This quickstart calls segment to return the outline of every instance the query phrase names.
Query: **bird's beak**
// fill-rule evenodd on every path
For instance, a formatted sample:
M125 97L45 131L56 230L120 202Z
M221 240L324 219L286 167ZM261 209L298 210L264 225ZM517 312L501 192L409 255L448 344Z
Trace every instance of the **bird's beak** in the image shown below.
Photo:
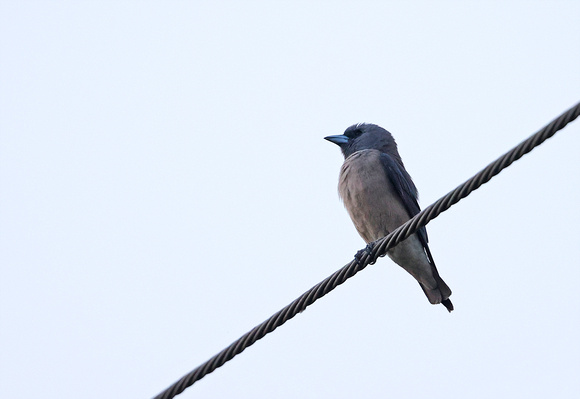
M343 135L335 135L331 136L328 136L323 138L331 142L340 146L341 145L348 143L349 139L347 136Z

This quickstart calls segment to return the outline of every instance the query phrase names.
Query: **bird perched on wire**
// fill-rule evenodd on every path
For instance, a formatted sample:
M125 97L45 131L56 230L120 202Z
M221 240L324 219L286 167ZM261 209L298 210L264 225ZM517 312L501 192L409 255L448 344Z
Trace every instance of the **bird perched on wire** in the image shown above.
M388 131L374 124L360 123L347 128L344 134L325 137L325 139L339 146L345 158L339 176L339 194L358 232L366 242L370 243L385 236L420 212L417 190L401 159L394 139ZM413 276L419 283L431 304L443 304L450 313L454 308L450 300L451 290L439 275L428 245L427 229L423 227L387 252L390 258Z

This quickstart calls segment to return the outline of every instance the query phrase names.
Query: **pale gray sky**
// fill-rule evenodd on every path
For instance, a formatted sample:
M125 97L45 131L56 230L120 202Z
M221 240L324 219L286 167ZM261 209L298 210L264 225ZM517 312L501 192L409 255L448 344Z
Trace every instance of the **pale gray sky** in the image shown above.
M339 200L336 187L342 157L338 148L322 139L358 122L373 122L390 130L427 206L580 100L580 1L433 2L388 2L30 1L3 1L0 9L0 398L150 398L352 259L353 254L364 245ZM427 226L432 250L442 276L453 290L454 313L429 304L416 281L385 257L178 397L183 398L530 398L573 398L580 392L579 230L580 125L577 121Z

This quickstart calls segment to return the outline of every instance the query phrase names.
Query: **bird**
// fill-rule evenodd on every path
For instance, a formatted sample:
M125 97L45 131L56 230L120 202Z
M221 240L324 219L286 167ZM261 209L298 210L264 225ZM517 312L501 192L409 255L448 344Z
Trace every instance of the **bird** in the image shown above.
M340 197L360 236L369 244L387 235L419 213L418 192L399 155L396 142L390 132L378 125L367 123L358 123L347 128L343 134L323 137L327 140L339 146L345 159L340 171L338 188ZM440 276L429 248L426 228L424 226L416 232L387 252L388 256L417 280L431 304L443 304L450 313L454 308L450 298L452 292Z

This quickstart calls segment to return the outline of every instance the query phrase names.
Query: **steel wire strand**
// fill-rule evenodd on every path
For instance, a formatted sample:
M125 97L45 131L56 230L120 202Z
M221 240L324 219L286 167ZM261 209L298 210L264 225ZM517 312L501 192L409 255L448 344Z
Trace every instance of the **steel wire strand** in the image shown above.
M471 178L426 208L412 219L392 232L387 236L376 241L375 245L371 253L371 264L375 262L379 256L383 256L389 248L395 245L389 241L397 243L407 238L417 230L464 198L497 175L503 170L541 144L579 116L580 112L580 102L561 115L539 131L491 163Z
M213 357L183 377L158 395L153 399L171 399L202 378L227 362L260 339L303 311L310 305L330 292L370 264L376 262L377 258L385 255L388 250L405 239L475 190L490 180L514 162L538 146L580 115L580 103L578 103L542 129L491 163L478 173L426 208L410 220L386 236L376 241L352 261L304 293L298 298L244 335Z

